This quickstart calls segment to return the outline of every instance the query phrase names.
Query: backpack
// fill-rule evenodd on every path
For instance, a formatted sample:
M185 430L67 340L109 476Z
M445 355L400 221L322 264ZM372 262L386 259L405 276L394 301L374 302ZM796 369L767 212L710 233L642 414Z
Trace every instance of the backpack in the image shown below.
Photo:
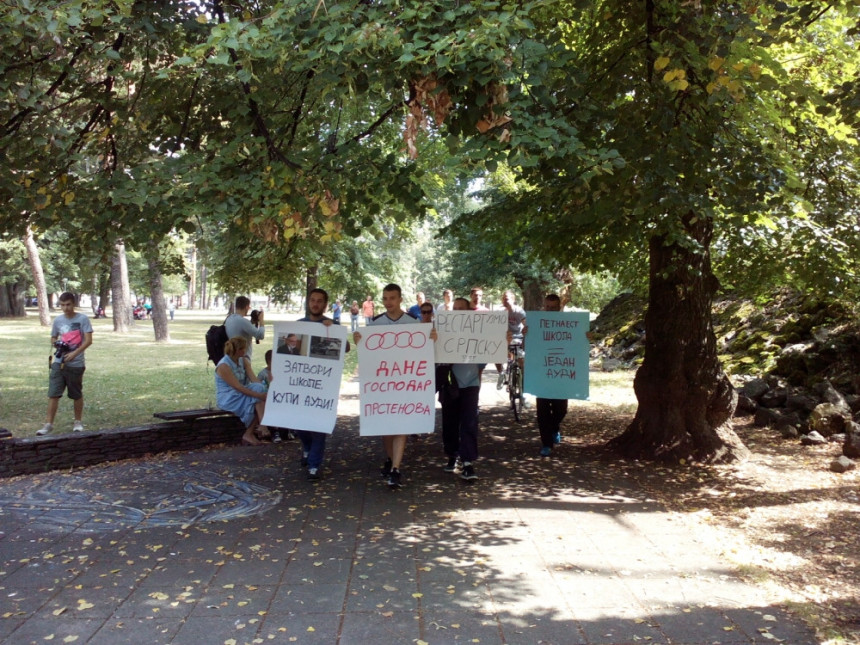
M229 339L227 334L225 324L220 325L212 325L206 333L205 337L208 359L212 361L216 366L224 356L224 346Z

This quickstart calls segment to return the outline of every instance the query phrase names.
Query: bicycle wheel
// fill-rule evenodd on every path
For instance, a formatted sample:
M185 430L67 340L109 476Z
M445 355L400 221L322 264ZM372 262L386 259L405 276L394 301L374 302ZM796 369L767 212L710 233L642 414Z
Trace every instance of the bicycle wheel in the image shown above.
M511 406L514 413L515 419L518 423L520 420L520 414L522 410L522 372L517 363L513 363L509 371L509 386L508 388Z

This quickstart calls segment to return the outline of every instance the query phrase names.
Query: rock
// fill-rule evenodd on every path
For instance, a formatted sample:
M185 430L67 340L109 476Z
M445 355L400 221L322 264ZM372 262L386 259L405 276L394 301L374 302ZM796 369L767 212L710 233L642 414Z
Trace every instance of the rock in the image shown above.
M782 414L777 420L775 425L777 429L781 430L783 428L787 426L793 426L796 428L801 426L802 422L797 412L790 412L792 413Z
M820 403L812 412L809 419L809 425L812 430L816 431L825 436L841 432L845 429L847 407L841 407L832 403Z
M735 412L735 416L742 416L748 414L752 414L757 411L759 406L755 400L749 397L739 393L738 397L738 401Z
M621 361L616 359L606 358L602 360L601 369L606 372L610 372L619 369L621 366Z
M787 398L787 391L783 388L777 388L766 391L758 400L759 404L764 407L771 408L777 408L785 405Z
M803 410L810 413L820 402L817 398L805 393L799 392L790 394L786 397L786 407L796 410Z
M846 433L836 433L827 437L829 442L834 443L844 443L846 437Z
M760 408L755 412L754 424L759 427L775 426L781 415L777 411L767 408Z
M739 391L739 394L747 397L752 400L757 401L763 394L767 392L770 388L763 379L756 378L749 381L742 386Z
M856 469L856 463L847 457L843 455L834 460L830 464L830 470L838 473L842 473Z
M801 443L804 445L821 445L827 443L827 439L819 433L813 430L807 434L801 436Z
M850 458L860 458L860 425L852 421L846 422L845 433L846 437L843 446L843 455Z
M842 408L849 411L851 409L843 395L836 390L829 381L825 381L825 386L821 394L821 397L823 401Z
M781 436L785 439L793 439L798 437L799 433L798 429L794 426L790 425L786 425L779 428Z
M854 394L850 394L845 396L846 403L847 403L853 413L860 411L860 395Z

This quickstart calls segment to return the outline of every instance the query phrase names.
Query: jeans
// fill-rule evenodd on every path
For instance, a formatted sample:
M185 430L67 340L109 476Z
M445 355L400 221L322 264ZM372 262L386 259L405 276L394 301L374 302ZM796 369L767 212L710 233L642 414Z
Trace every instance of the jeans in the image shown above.
M320 468L324 455L326 439L328 435L325 433L302 430L293 430L298 437L302 445L303 452L308 453L308 468Z
M358 315L352 315L351 318L351 331L355 333L358 329L359 325L359 319Z

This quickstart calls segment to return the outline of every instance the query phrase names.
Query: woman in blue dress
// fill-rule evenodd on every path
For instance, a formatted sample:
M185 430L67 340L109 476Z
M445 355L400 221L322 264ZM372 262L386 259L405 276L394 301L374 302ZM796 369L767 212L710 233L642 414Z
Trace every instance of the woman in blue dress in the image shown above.
M246 429L242 439L242 445L261 445L260 441L255 435L255 431L259 426L264 414L266 395L265 386L257 379L245 354L247 349L247 341L240 337L232 337L225 345L225 355L215 368L216 401L219 408L233 413L240 418Z

